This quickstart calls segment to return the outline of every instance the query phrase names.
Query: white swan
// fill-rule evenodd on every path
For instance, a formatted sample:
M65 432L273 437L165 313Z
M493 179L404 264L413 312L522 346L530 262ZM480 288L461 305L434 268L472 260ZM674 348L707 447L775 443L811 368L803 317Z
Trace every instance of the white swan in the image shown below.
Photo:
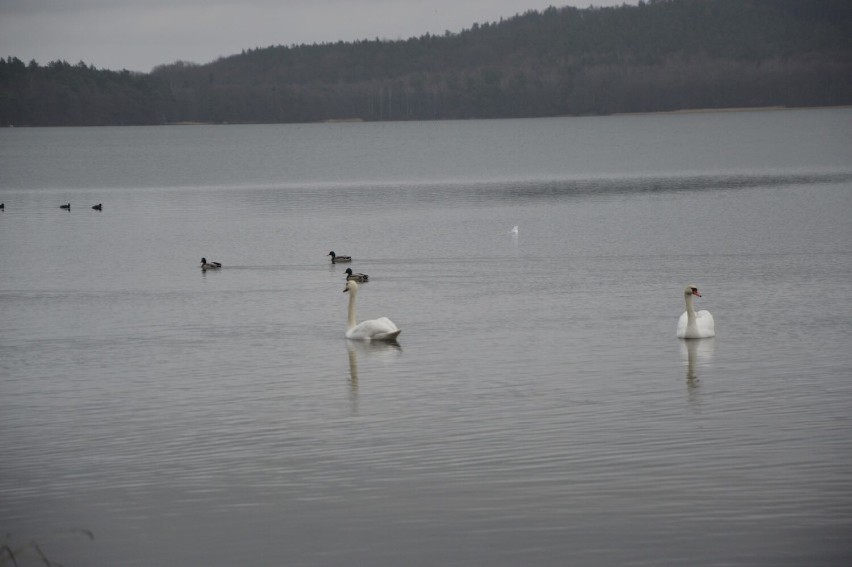
M519 231L519 229L517 225L515 225L509 232L514 235L518 235Z
M355 305L358 288L358 284L353 280L348 280L343 292L350 292L349 300L347 329L345 335L348 339L366 340L395 341L401 330L390 319L383 317L376 319L363 321L360 323L356 323L355 310Z
M369 275L362 273L353 273L352 268L347 268L345 272L347 280L354 280L359 283L364 283L369 281Z
M715 336L715 326L712 314L706 310L695 312L693 306L693 296L702 297L695 285L689 285L684 289L684 294L686 306L686 311L680 316L677 327L676 337L686 339L709 338Z
M206 257L202 257L201 262L201 266L202 270L207 270L218 269L222 267L221 263L213 261L208 262Z

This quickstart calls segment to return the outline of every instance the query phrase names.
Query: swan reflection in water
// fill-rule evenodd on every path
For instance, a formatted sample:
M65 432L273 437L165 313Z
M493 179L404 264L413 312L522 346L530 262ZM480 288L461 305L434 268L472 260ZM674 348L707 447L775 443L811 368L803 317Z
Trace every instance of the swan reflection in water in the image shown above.
M358 359L359 355L385 363L391 361L399 356L402 351L401 347L397 341L365 341L351 340L347 339L347 344L350 378L350 390L353 400L357 399L359 377L358 366Z
M699 362L703 363L708 362L712 359L715 347L715 339L710 338L704 339L690 339L681 341L681 352L686 360L687 371L686 374L687 385L690 390L696 389L699 385L697 370Z

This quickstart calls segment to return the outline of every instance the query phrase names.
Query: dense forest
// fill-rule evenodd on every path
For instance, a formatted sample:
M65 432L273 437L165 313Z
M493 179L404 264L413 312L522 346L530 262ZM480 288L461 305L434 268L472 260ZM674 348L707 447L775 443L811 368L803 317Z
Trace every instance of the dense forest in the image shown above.
M852 3L847 0L646 0L635 6L578 9L569 7L532 11L499 22L476 24L464 31L394 41L378 40L256 48L203 65L180 62L159 66L148 74L97 69L82 62L52 61L43 66L11 56L0 59L0 124L16 126L158 124L189 122L236 123L272 123L338 120L408 120L579 115L731 107L852 105Z

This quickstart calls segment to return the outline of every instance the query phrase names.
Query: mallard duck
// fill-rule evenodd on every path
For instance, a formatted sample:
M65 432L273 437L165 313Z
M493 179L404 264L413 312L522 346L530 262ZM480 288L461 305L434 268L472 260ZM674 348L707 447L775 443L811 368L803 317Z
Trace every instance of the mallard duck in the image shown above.
M344 256L336 255L334 251L331 251L326 255L331 256L331 263L343 263L352 261L352 256Z
M208 262L206 258L202 256L201 262L201 266L202 270L209 270L218 269L222 267L222 263L212 261Z
M352 268L347 268L345 272L347 281L353 280L359 283L364 283L369 281L369 277L367 274L359 273L353 273Z
M100 202L99 204L92 206L92 209L100 211L102 210L102 205Z

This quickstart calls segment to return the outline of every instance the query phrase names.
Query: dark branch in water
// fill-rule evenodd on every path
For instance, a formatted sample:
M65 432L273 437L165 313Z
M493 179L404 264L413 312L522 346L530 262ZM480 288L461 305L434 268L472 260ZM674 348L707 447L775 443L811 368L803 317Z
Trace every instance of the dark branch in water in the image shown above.
M28 549L34 550L46 567L63 567L60 563L52 562L41 549L36 540L32 540L14 550L6 543L0 545L0 566L7 564L7 561L11 561L11 565L18 567L17 558L22 556ZM94 541L94 535L92 531L80 528L72 528L67 530L63 530L57 533L81 534ZM11 539L11 534L6 533L4 537L7 541ZM6 556L4 558L4 551Z

